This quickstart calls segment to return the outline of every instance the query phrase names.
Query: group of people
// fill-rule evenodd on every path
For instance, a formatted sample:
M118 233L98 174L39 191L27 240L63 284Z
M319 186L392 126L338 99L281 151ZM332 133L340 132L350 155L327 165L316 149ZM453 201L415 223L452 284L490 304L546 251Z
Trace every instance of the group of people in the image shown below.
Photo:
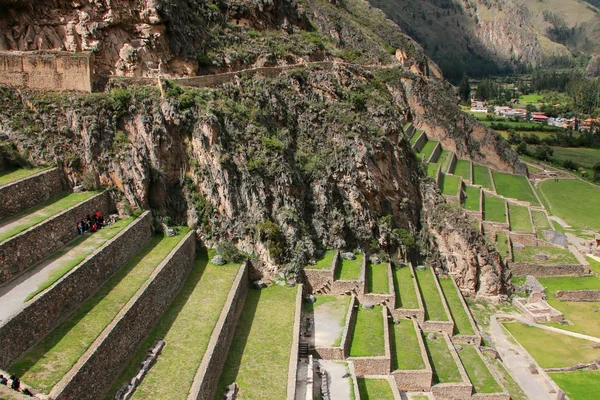
M107 221L98 209L94 214L88 214L87 217L82 219L77 225L78 234L82 235L86 232L90 232L93 233L107 225L114 223L116 220L116 215L111 215L108 221Z
M9 378L11 381L10 387L14 390L28 396L33 396L33 393L27 388L23 388L21 391L21 383L19 378L14 375L13 375ZM8 386L8 381L6 377L4 375L0 374L0 384L6 386Z

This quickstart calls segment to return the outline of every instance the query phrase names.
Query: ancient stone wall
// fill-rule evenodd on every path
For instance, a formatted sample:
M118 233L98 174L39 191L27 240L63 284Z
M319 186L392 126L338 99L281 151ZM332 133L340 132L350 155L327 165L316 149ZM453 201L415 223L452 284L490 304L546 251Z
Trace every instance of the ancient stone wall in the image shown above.
M481 337L478 333L479 331L470 311L469 307L467 305L461 292L457 286L456 283L452 277L449 278L452 279L453 286L457 293L457 295L466 314L468 318L470 324L475 334L471 335L463 335L453 336L452 339L453 342L474 344L479 347L481 343Z
M447 171L443 171L446 173L450 174L452 170L453 172L454 170L458 159L455 153L452 153L450 163L449 163Z
M337 267L339 263L340 256L339 255L339 249L335 254L332 263L331 268L327 269L319 269L303 268L303 276L302 280L304 284L303 288L306 293L314 293L322 288L328 284L331 285L334 280L334 274Z
M391 264L387 263L388 294L370 293L366 293L366 288L364 294L359 294L359 300L361 303L365 302L369 302L374 304L378 304L384 305L391 309L395 308L395 295L393 281L392 270ZM366 277L365 282L365 287L366 285L366 281L369 277Z
M452 343L447 335L444 335L444 339L451 354L457 366L463 382L439 384L432 387L431 390L435 398L461 400L466 399L471 397L473 387L470 381L462 363Z
M425 312L423 302L419 288L416 279L411 278L416 295L419 306L419 309L414 309L396 308L390 311L394 318L408 318L415 317L418 322L420 323L424 322L425 316ZM415 276L414 269L412 263L408 263L408 268L410 268L412 276Z
M237 324L243 308L249 288L248 275L248 261L241 266L229 292L227 299L220 316L211 336L207 349L200 366L197 371L188 399L206 400L214 398L222 370L227 357Z
M0 340L3 344L0 348L0 368L7 368L14 362L26 351L40 341L100 288L109 277L120 268L149 242L152 236L152 219L151 212L147 211L129 226L84 260L80 265L73 269L47 289L29 301L21 312L15 315L0 326Z
M413 124L410 124L407 129L406 131L406 135L409 137L413 137L411 136L415 133L416 129Z
M509 393L474 393L471 398L474 400L510 400L511 398Z
M514 232L512 231L509 233L512 243L520 243L525 246L548 247L565 248L562 246L556 245L546 241L537 238L536 233Z
M423 331L428 332L442 332L449 335L453 334L454 323L450 321L425 321L419 325L421 325Z
M52 168L29 177L6 185L0 188L0 203L2 206L0 209L0 220L4 219L26 210L52 197L60 194L65 188L60 172L57 168Z
M343 360L347 355L349 350L351 327L354 322L353 316L354 312L354 306L358 304L356 296L352 295L348 310L346 315L344 328L342 332L342 338L339 347L316 347L313 352L314 355L326 360Z
M55 91L71 90L87 92L92 92L93 74L93 53L78 53L55 51L35 51L29 52L7 51L0 51L0 83L5 85L36 90Z
M509 262L508 265L513 275L518 276L524 276L531 275L535 277L564 276L578 276L586 273L584 266L580 264L549 264L545 265L543 264L525 263Z
M414 143L413 143L411 148L414 152L418 153L423 147L427 139L427 137L424 131L420 133L420 134ZM419 132L415 133L418 134L418 133Z
M348 294L352 293L362 295L364 295L365 291L366 279L366 263L368 258L368 254L363 254L363 258L362 262L361 271L358 280L337 280L333 281L331 288L331 293L336 294ZM334 267L334 277L336 273L336 269L340 267L340 263L336 263Z
M5 241L0 244L0 284L10 281L52 253L60 249L68 242L77 236L76 223L94 210L99 210L106 216L112 208L108 192L103 192L48 219Z
M110 388L139 346L148 335L183 285L194 265L196 244L194 232L189 232L161 263L144 284L128 302L65 376L50 392L50 398L57 400L75 399L82 400L100 399Z
M382 308L384 329L384 356L356 357L349 357L353 362L357 377L361 377L367 375L389 375L391 368L391 353L389 333L388 311L386 306Z
M438 142L430 156L428 160L426 161L429 163L434 162L431 160L436 160L439 156L441 153L443 149L441 143Z
M287 400L295 400L296 394L296 380L298 371L299 351L299 347L301 326L302 304L302 287L299 285L297 292L295 307L294 323L293 332L293 336L288 372Z
M357 316L356 307L359 305L357 297L353 295L350 304L348 312L346 318L346 324L342 335L342 339L340 345L343 351L343 358L349 357L350 344Z
M423 339L416 320L411 318L417 337L421 353L421 356L425 364L425 369L421 370L396 370L391 373L395 381L397 388L401 391L430 391L432 380L432 370L425 347Z
M600 302L600 290L560 290L556 292L556 299L561 301L580 302Z

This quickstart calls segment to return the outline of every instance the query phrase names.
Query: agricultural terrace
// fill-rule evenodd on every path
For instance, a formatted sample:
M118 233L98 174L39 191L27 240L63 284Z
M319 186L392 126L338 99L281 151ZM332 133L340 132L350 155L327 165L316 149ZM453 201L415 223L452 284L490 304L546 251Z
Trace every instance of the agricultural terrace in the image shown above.
M597 274L600 274L600 261L596 260L597 259L591 258L588 254L587 258L586 258L590 265L590 269L593 270L591 271Z
M506 260L510 257L508 237L506 233L497 233L496 236L496 248L503 259Z
M554 381L567 395L570 399L583 400L596 400L600 391L600 372L591 370L577 370L579 371L555 373L549 373L549 375Z
M517 175L493 171L492 173L497 193L507 198L514 198L523 201L530 202L533 206L540 205L526 177L522 175Z
M448 317L445 311L435 280L434 273L431 268L427 266L425 270L416 269L415 273L420 291L422 295L425 311L425 319L437 321L448 321Z
M453 173L454 175L461 176L463 179L471 181L471 162L468 160L457 160Z
M361 400L394 400L394 396L389 382L387 379L365 378L358 378L357 381Z
M412 320L408 319L399 319L399 323L390 325L391 329L390 337L390 341L392 357L392 370L421 370L426 368L421 352L417 335L421 333L416 331Z
M578 363L589 363L600 357L600 349L593 349L593 342L549 331L534 327L518 322L503 323L503 325L524 348L532 355L542 368L568 367L576 365Z
M394 285L396 302L396 308L415 309L419 309L419 304L414 285L414 276L412 275L410 267L406 266L398 267L393 268L392 273L394 281Z
M492 190L493 188L490 176L489 169L486 167L480 165L474 164L473 167L473 184L479 185L487 189Z
M462 350L458 352L460 358L472 384L473 384L476 393L500 393L504 391L498 383L478 353L473 345L462 345Z
M327 250L323 256L323 257L318 260L315 265L310 265L306 266L306 269L330 269L332 265L336 252L336 250Z
M318 295L316 303L304 303L305 312L314 318L315 346L320 347L339 347L341 343L343 332L350 303L352 296L347 296Z
M548 230L552 229L549 222L545 212L541 211L531 210L532 215L534 224L536 230Z
M427 166L427 175L435 179L436 177L438 166L440 164L436 163L429 163Z
M600 337L600 320L594 310L600 308L600 302L564 302L556 299L556 290L581 290L585 289L592 290L600 290L600 279L593 277L567 277L537 278L546 289L546 294L548 303L559 311L563 312L565 316L572 324L564 325L552 324L562 329L589 335Z
M522 249L514 248L513 251L513 258L515 262L550 264L579 264L579 262L575 256L568 250L563 248L547 247L527 246Z
M584 148L570 148L553 146L552 164L564 165L564 162L568 160L573 161L587 172L589 177L593 176L593 167L600 162L600 149Z
M418 158L423 160L424 162L428 162L429 159L434 150L438 143L438 142L428 140L424 145L420 152L416 153L418 154Z
M99 192L68 193L54 197L42 203L19 214L13 216L4 220L0 224L0 242L4 241L70 208L98 194Z
M497 380L508 392L511 396L511 400L529 400L519 385L514 379L501 361L497 359L487 352L482 352L483 357L488 363L490 370L494 373Z
M444 195L455 196L457 195L459 187L460 179L459 177L452 175L442 174L440 184L441 190Z
M438 163L442 165L442 172L447 172L448 169L452 158L452 153L446 150L442 150L437 161Z
M136 373L148 350L156 340L163 339L167 344L162 351L155 364L150 370L134 394L133 399L157 398L162 399L186 399L209 342L212 333L228 295L229 290L241 266L234 264L217 266L209 262L215 254L214 250L209 250L208 255L205 250L198 256L194 266L180 293L173 302L128 365L117 384L113 389L111 395L115 393L121 385L130 380Z
M51 168L50 166L46 168L37 168L23 169L19 169L0 171L0 187L8 184L34 175L38 173Z
M336 280L349 280L354 281L359 279L362 267L363 259L363 254L355 252L355 260L349 260L342 258L340 260L339 266L336 271Z
M356 320L351 340L349 352L349 357L382 356L386 355L385 354L384 324L382 310L382 306L376 306L372 309L364 309L361 307L358 308Z
M520 206L513 204L509 203L509 215L511 226L511 231L522 232L533 232L533 226L532 226L528 207Z
M415 144L423 132L419 130L416 130L412 137L411 136L410 142L411 146Z
M277 400L286 398L288 378L288 372L293 333L295 301L297 289L274 285L268 288L260 290L250 289L241 314L220 380L217 392L217 396L223 393L226 386L235 381L239 386L239 397L245 399Z
M541 181L538 185L538 191L542 200L551 214L561 218L574 228L581 229L588 229L600 231L600 214L598 211L598 204L600 204L600 188L585 182L578 180L561 180L557 182L550 180Z
M475 211L480 211L480 197L481 189L477 187L473 186L468 186L468 184L465 188L465 193L466 197L463 202L463 206L466 210Z
M180 241L188 230L186 229L176 236L172 237L156 236L145 248L118 271L102 286L98 292L80 307L64 322L26 355L10 368L10 373L22 377L22 380L46 393L65 375L118 313L121 309L147 280L155 269Z
M367 289L368 293L381 294L389 294L390 292L389 288L388 269L388 263L381 263L377 264L367 263Z
M506 215L505 200L499 197L485 195L483 200L484 216L484 220L487 221L502 223L507 223Z
M433 371L433 383L453 383L462 382L462 378L457 365L442 334L436 334L436 339L429 339L425 333L423 335L424 342L430 359L431 366Z
M475 334L466 311L460 299L452 278L439 278L439 282L454 323L454 333L457 335L473 335Z

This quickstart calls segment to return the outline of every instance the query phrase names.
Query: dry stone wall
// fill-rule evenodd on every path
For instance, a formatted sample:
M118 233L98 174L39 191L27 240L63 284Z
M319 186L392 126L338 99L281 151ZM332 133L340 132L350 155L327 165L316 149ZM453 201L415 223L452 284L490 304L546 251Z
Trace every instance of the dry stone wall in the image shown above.
M516 276L524 276L531 275L535 277L564 276L578 276L587 273L586 268L580 264L540 264L528 263L508 262L512 274Z
M425 364L425 369L421 370L396 370L392 372L392 375L397 387L401 391L430 391L432 382L432 370L422 336L417 323L415 319L411 319L416 333L422 358Z
M295 309L293 333L293 337L288 372L287 400L295 400L296 394L296 379L298 371L299 350L302 308L302 287L299 285L297 292L295 305Z
M556 292L556 299L561 301L580 302L600 302L600 290L560 290Z
M152 217L150 211L147 211L124 230L87 258L77 267L57 281L52 286L29 301L21 312L12 317L0 326L0 368L7 368L14 362L26 351L40 341L100 288L111 275L120 268L149 242L152 236Z
M73 367L51 391L50 397L56 400L76 399L81 400L101 399L124 368L131 357L150 332L181 288L194 265L196 244L194 232L189 232L154 271L146 282L129 301Z
M0 209L0 220L4 219L24 211L52 197L60 194L65 188L60 172L56 167L49 170L44 171L27 178L11 183L0 188L0 203L2 206Z
M354 324L353 315L354 306L358 304L356 296L353 295L351 299L347 313L346 312L345 325L342 333L342 337L339 347L315 347L313 353L314 355L326 360L344 360L344 359L348 353L349 347L350 336L347 335L351 332L351 323Z
M108 192L104 192L66 210L42 223L38 224L0 244L0 284L10 281L52 253L60 249L69 241L77 236L76 223L93 210L99 210L106 215L112 210Z
M384 330L384 356L356 357L350 357L350 360L353 362L357 377L361 377L367 375L386 375L390 373L391 367L391 353L389 333L388 311L386 306L382 307Z

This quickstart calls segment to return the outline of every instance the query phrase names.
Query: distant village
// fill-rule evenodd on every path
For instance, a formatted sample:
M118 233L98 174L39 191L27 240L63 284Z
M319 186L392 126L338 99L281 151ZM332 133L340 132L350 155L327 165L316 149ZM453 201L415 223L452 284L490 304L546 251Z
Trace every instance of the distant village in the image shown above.
M558 117L557 118L549 117L543 112L532 111L529 114L527 108L517 107L486 105L484 101L472 100L471 113L492 113L498 116L537 123L569 129L584 131L600 127L600 118L589 118L584 120L576 118L570 118L570 119Z

